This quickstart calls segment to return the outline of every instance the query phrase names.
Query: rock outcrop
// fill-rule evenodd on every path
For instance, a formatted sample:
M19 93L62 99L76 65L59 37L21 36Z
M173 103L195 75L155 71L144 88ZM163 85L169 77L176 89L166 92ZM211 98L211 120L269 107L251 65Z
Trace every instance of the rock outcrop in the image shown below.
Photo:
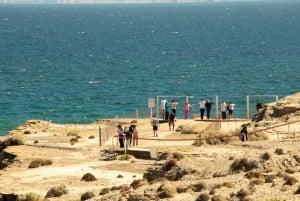
M258 111L252 120L255 122L264 121L270 121L283 122L299 120L300 118L300 92L294 94L293 95L287 96L275 102L270 103L266 104L259 112Z

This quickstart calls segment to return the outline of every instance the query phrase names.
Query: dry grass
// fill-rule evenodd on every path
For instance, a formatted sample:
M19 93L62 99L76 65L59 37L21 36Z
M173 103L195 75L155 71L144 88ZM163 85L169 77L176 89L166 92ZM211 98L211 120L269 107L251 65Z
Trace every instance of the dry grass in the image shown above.
M120 155L118 158L118 160L129 160L134 159L136 158L132 155L128 154L122 154L124 155Z
M161 198L171 198L175 196L177 192L177 190L175 186L173 184L169 183L165 183L163 184L159 187L158 191L160 191L159 196Z
M18 197L18 201L44 201L44 197L35 193L31 192L29 193L28 193L24 195L19 195Z

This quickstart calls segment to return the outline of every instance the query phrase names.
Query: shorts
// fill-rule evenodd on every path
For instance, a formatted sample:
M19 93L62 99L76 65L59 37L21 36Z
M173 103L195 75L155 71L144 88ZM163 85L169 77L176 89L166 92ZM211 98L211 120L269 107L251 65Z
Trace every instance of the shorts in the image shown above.
M156 126L153 126L153 130L156 131L158 130L158 126L154 125Z

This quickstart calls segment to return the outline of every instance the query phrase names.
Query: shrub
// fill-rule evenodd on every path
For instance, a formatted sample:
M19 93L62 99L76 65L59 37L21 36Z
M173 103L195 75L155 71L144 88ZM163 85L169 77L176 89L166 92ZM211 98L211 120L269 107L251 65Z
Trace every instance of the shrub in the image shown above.
M132 187L134 188L132 189L137 189L137 188L148 184L148 181L145 179L137 179L139 180L135 180L129 185Z
M160 197L163 198L171 198L175 196L177 191L176 192L176 187L169 183L164 183L166 184L162 184L159 189L159 190L163 191L160 193Z
M60 185L62 186L53 187L47 192L46 197L46 198L51 197L59 197L63 195L68 193L68 192L65 185Z
M272 183L276 177L276 175L268 175L266 176L265 177L265 182L268 183Z
M294 174L296 171L297 170L290 168L288 168L284 171L289 174Z
M246 159L248 158L243 158L241 159L237 159L232 163L230 167L231 171L233 171L233 172L242 170L243 171L249 171L253 169L258 167L258 165L256 161L255 160L251 160L253 161Z
M183 159L184 157L184 155L182 153L178 152L174 152L173 154L173 158L179 160Z
M87 200L92 198L96 196L95 195L93 192L85 192L85 193L81 195L81 201Z
M294 177L292 177L288 175L286 175L285 177L284 175L285 184L288 185L292 186L293 185L297 183L299 181Z
M208 194L204 193L200 194L196 199L196 201L209 201L210 198Z
M250 190L246 189L240 189L237 193L237 197L240 197L238 198L243 199L248 196L252 194L251 193Z
M104 188L104 190L103 188L99 194L100 195L104 195L110 192L111 189L109 188Z
M280 148L276 148L275 153L279 155L285 154L284 153L283 149Z
M124 154L122 155L117 159L120 160L128 160L136 158L132 155L128 154Z
M71 138L70 140L70 144L73 145L79 142L78 139L79 138Z
M203 181L201 181L197 182L197 183L190 186L193 191L195 192L199 192L207 188L207 184Z
M31 162L28 167L29 168L36 168L41 166L50 165L53 163L51 160L37 159L36 159L32 161Z
M88 139L94 139L96 137L94 136L89 136Z
M90 173L86 173L86 175L85 173L81 179L81 181L89 181L87 182L92 181L96 181L97 180L95 176Z
M27 193L26 195L19 195L17 200L20 201L44 201L44 197L35 193L29 192L31 193Z
M164 164L162 168L164 171L169 171L170 170L177 165L177 161L174 159L169 159L171 160L167 160Z
M271 158L271 154L267 152L263 154L262 154L261 158L266 161L270 159Z

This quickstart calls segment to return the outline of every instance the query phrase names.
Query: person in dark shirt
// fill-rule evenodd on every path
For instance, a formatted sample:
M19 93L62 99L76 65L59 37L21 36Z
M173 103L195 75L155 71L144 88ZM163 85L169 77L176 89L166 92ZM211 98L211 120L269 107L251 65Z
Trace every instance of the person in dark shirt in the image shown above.
M205 104L205 108L207 115L207 119L211 119L210 118L211 107L213 103L212 103L208 100L206 100Z

